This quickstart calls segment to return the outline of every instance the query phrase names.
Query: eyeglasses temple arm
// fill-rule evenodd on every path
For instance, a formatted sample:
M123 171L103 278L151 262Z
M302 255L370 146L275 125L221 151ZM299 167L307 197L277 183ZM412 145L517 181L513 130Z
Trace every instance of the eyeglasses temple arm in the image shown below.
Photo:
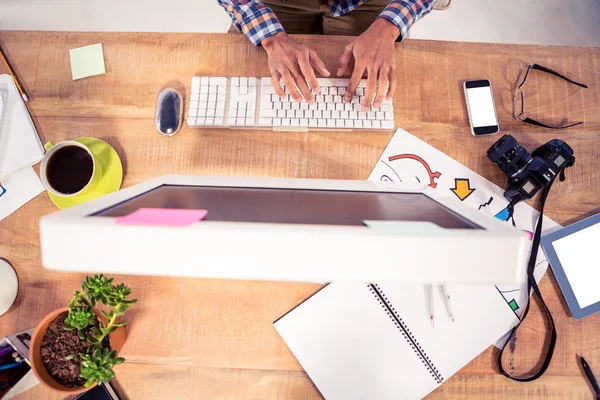
M561 78L569 82L584 88L588 88L588 86L582 83L577 82L572 80L565 76L553 70L538 64L532 64L531 68L534 69L549 73L556 76Z

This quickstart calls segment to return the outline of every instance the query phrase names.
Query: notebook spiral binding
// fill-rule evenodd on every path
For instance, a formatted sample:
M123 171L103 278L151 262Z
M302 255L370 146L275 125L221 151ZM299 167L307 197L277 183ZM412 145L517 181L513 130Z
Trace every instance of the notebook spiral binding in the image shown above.
M387 298L381 289L377 284L367 284L370 290L377 300L382 306L390 318L416 354L438 384L443 383L443 377L442 376L419 343L405 324Z

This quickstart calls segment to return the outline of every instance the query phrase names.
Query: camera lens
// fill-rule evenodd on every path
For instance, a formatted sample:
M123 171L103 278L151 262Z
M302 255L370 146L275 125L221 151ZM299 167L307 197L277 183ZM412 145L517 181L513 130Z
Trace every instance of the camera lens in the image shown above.
M510 135L505 135L493 145L490 148L487 152L488 158L493 162L510 178L512 178L525 168L531 159L531 154L524 148Z

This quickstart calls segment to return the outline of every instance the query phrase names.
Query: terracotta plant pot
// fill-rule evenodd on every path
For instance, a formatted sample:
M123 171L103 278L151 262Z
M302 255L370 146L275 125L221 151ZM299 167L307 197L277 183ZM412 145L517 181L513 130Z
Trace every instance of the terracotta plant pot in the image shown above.
M39 323L34 332L30 344L30 351L29 355L30 359L31 367L38 380L45 386L50 389L65 394L77 394L88 390L96 386L96 382L88 388L84 387L86 386L69 388L64 386L51 377L47 371L42 361L41 354L41 344L46 331L51 322L62 313L68 312L68 307L64 307L49 314ZM118 355L126 342L126 331L124 326L119 328L109 336L109 341L112 350L116 350ZM98 319L105 323L107 322L106 318L102 315L98 309L94 308L96 314Z

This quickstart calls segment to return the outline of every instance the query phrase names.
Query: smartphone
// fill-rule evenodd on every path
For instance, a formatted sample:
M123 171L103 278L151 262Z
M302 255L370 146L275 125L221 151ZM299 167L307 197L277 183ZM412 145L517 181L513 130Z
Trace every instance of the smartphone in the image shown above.
M465 96L471 129L471 133L476 136L498 133L499 129L490 80L485 79L480 80L465 81L464 86Z
M119 398L109 383L104 383L99 385L88 391L81 394L72 400L119 400Z

